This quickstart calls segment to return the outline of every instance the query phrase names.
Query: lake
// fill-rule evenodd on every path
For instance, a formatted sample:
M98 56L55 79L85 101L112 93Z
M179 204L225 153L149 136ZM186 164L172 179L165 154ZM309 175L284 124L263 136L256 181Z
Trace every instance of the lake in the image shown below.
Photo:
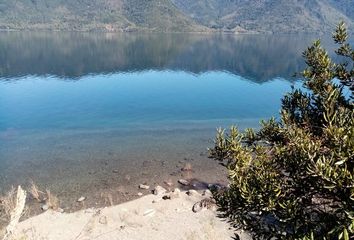
M278 115L282 95L291 90L292 85L301 86L294 74L305 68L301 53L317 37L306 35L240 35L196 34L113 34L99 33L11 32L0 34L0 191L6 191L12 185L26 185L33 179L42 189L47 188L59 196L65 208L74 209L78 207L74 200L82 195L88 196L87 205L104 205L106 193L113 194L114 204L135 198L140 190L136 187L141 183L163 185L163 181L172 181L177 185L176 180L180 178L194 179L197 185L218 182L225 183L225 172L217 163L207 158L207 148L212 146L216 128L237 125L241 129L258 126L259 120ZM186 163L191 164L194 170L187 172L180 171Z

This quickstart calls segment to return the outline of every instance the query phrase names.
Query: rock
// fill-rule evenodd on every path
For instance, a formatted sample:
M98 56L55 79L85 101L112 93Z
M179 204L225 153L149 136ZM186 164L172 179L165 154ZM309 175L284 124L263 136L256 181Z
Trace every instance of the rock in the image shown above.
M142 184L140 184L139 187L141 189L145 189L146 190L150 188L150 186Z
M41 208L43 211L47 211L49 208L49 206L45 204L41 206Z
M153 209L150 209L146 210L143 214L143 216L152 216L157 212Z
M143 196L143 193L140 192L136 195L140 196Z
M211 189L219 190L223 187L221 185L217 184L208 184L208 188Z
M161 198L164 200L171 200L171 196L170 195L166 195Z
M170 181L164 181L164 183L168 186L170 187L174 184Z
M166 195L161 198L165 200L170 199L168 200L172 199L179 198L179 195L181 191L177 188L176 189Z
M156 186L154 190L153 189L153 194L156 195L161 195L166 193L168 191L166 189L160 186Z
M196 196L200 194L195 190L189 190L185 193L189 196Z
M195 213L199 212L204 209L203 208L203 207L200 202L198 202L194 204L192 208L192 211Z
M82 197L84 196L80 197L77 201L78 202L82 202L86 200L86 197Z
M99 219L99 223L105 225L107 224L107 217L105 216L101 216Z
M192 211L196 213L204 209L207 209L215 211L216 209L216 203L214 199L206 198L194 204L192 208Z
M58 208L57 211L61 213L64 213L64 209L60 208Z
M178 182L179 183L182 185L187 186L189 185L189 182L187 180L183 179L179 179Z

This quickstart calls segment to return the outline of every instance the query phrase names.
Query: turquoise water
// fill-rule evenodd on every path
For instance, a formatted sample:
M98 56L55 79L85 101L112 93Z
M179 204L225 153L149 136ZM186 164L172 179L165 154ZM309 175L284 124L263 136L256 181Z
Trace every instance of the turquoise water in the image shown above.
M1 111L0 130L15 129L19 130L26 129L40 130L51 129L103 129L116 128L121 129L135 127L146 129L153 128L178 128L201 127L214 127L247 122L253 125L263 118L268 118L273 115L277 115L280 104L280 98L284 92L289 91L291 83L283 79L273 79L270 83L259 84L253 83L239 76L224 72L211 72L195 75L181 71L156 71L152 70L138 73L120 73L105 75L85 76L76 81L62 81L55 77L46 77L28 76L17 80L14 84L8 83L2 84L0 90L0 107Z
M68 202L81 195L98 195L90 204L97 203L101 190L116 189L115 201L119 202L135 197L138 183L159 184L170 177L175 180L181 177L194 178L206 182L226 181L223 169L207 157L207 148L211 146L216 127L228 127L235 124L240 128L257 127L260 120L278 115L282 95L291 90L291 85L301 86L293 75L305 66L300 54L315 37L295 35L250 35L140 34L16 33L0 33L0 190L7 190L11 185L28 183L31 178L41 186L51 189ZM194 169L193 176L184 176L180 170L184 163L191 163Z

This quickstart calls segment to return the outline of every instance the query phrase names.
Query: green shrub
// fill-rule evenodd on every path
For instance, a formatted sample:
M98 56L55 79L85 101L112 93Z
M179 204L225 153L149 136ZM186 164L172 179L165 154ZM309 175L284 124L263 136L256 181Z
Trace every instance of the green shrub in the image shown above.
M268 121L263 121L261 128L258 132L249 129L242 133L235 127L231 127L230 131L218 130L214 147L210 149L210 157L222 163L228 170L230 183L229 187L214 194L221 211L238 227L246 229L253 233L255 238L298 239L354 239L354 106L353 102L354 60L354 51L347 42L347 34L345 26L341 22L333 35L334 42L340 46L336 52L342 62L338 64L333 62L318 40L303 53L307 66L302 74L304 81L304 90L294 90L282 98L281 120L277 121L273 118Z

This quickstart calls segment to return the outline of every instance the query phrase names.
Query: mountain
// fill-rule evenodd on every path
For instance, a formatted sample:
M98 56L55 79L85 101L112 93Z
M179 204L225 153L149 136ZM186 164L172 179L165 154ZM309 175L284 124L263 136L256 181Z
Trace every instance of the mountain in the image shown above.
M38 29L61 30L74 30L87 31L92 30L101 31L132 31L136 30L163 31L173 32L176 31L205 31L206 27L201 26L195 23L194 20L184 14L169 0L18 0L14 1L4 0L0 0L0 29Z
M0 29L15 29L20 30L29 29L63 30L86 31L134 31L138 30L168 32L190 32L211 31L246 32L315 32L332 30L339 20L344 20L350 27L354 26L354 0L348 0L223 0L15 0L0 0Z
M353 26L354 18L354 0L257 0L172 0L176 6L180 9L187 15L194 19L200 24L207 26L211 28L242 31L242 30L262 32L313 32L333 30L335 26L340 20L344 20L349 26Z

